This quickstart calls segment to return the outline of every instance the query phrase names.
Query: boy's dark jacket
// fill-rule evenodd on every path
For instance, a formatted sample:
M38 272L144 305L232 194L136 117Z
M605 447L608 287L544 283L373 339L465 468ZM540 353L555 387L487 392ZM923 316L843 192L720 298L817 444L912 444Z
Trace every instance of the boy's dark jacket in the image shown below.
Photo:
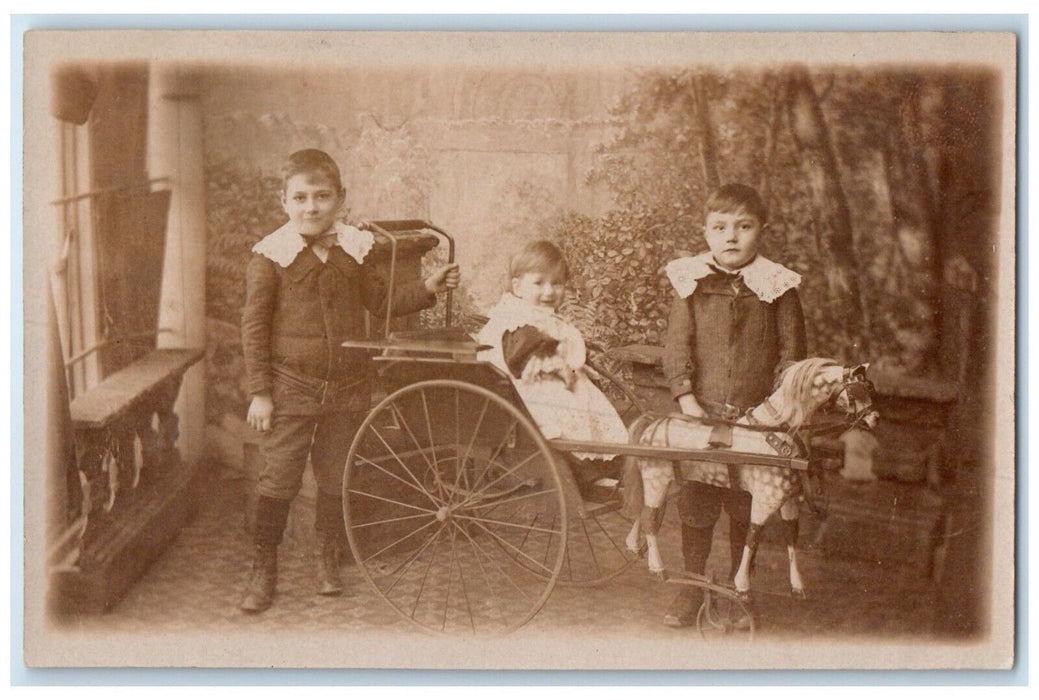
M360 264L337 245L330 249L327 263L323 263L310 248L304 248L286 268L257 253L252 254L246 272L246 299L242 320L242 336L248 392L252 395L274 393L276 411L283 414L313 412L315 403L300 393L273 381L273 366L278 365L292 373L316 380L329 380L343 386L355 383L365 386L370 375L366 352L344 350L341 345L345 340L363 338L365 334L363 308L377 315L385 313L386 285L369 264ZM420 280L396 286L393 301L394 314L406 314L431 306L436 300ZM357 390L349 410L365 410L369 399L366 390Z
M784 368L806 356L805 325L797 290L791 287L771 303L763 301L748 288L741 276L714 272L699 280L694 292L686 298L675 297L670 314L663 359L663 370L674 398L692 392L705 409L716 413L722 405L728 404L742 411L758 404L773 391L775 379Z

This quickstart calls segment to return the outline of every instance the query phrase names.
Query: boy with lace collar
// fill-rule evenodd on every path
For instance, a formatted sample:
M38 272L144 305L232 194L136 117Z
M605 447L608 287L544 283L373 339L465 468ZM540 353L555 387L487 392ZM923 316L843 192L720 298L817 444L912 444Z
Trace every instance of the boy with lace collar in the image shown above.
M307 149L291 154L283 166L282 205L290 221L255 244L246 272L246 302L243 310L242 339L248 390L252 398L246 422L264 435L261 447L265 462L259 476L253 569L239 608L247 612L261 612L271 606L277 578L277 553L292 500L298 492L309 456L317 483L316 528L322 539L320 595L339 595L343 590L337 567L345 544L342 498L343 469L352 438L370 403L369 369L366 354L343 350L343 341L364 337L364 308L377 315L384 313L388 295L384 283L366 261L374 242L373 233L342 224L336 218L346 196L337 165L323 150ZM393 310L401 315L433 305L436 293L458 286L458 268L452 264L435 271L429 278L398 286L393 292Z
M663 365L672 395L686 415L734 419L769 395L778 374L790 364L806 357L805 327L802 309L796 289L802 278L797 273L758 254L761 233L767 228L765 207L756 190L743 184L729 184L715 190L706 201L704 234L709 250L699 255L670 261L665 271L676 293L669 318ZM682 522L682 549L687 571L704 574L715 525L723 506L730 518L731 577L739 567L750 517L750 498L747 492L695 482L685 482L679 496L679 511ZM685 585L665 615L665 624L681 627L694 623L702 600L701 589Z

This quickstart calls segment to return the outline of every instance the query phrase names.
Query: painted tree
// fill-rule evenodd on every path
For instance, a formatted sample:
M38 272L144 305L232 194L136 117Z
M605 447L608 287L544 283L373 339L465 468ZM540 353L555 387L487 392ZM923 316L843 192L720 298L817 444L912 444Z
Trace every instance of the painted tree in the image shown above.
M767 70L693 70L647 74L613 111L617 133L599 149L600 164L590 178L612 191L617 208L597 220L571 215L544 229L567 246L573 263L579 303L591 306L592 325L606 326L619 342L657 342L669 291L660 269L669 258L705 249L701 234L703 201L714 183L740 181L758 186L769 210L770 225L762 253L801 272L810 352L850 360L881 360L912 374L937 374L936 349L951 342L940 337L944 261L957 254L972 266L981 263L973 237L993 223L993 192L976 188L990 181L993 166L973 154L992 146L979 128L993 119L993 88L987 76L931 70L849 69L810 70L800 65Z
M822 261L833 317L842 324L845 336L843 347L836 348L842 360L869 353L868 337L863 328L864 308L858 277L851 216L828 126L808 70L803 67L793 67L786 75L786 112L791 133L800 153L801 166L807 181L815 215L809 223L814 236L817 253Z

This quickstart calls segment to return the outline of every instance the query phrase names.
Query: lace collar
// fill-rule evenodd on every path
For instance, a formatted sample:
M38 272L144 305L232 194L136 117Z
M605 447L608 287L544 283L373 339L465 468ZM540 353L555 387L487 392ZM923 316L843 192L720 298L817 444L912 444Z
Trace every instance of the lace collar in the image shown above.
M748 288L763 302L770 303L790 289L797 287L802 280L799 274L780 264L758 255L748 264L732 273L740 276ZM699 280L720 270L709 251L696 256L679 258L668 263L665 269L670 282L681 298L688 298L695 290Z
M262 239L252 247L252 251L264 256L283 267L288 267L302 250L307 247L304 237L298 233L298 228L290 221ZM374 235L370 232L361 230L338 221L333 226L336 233L336 244L359 264L363 262L374 243Z
M549 328L559 322L566 323L563 319L551 310L525 302L510 292L505 292L496 306L489 312L489 316L497 321L496 325L500 325L499 334L508 331L514 331L522 326L529 325L541 328L544 332L550 332Z

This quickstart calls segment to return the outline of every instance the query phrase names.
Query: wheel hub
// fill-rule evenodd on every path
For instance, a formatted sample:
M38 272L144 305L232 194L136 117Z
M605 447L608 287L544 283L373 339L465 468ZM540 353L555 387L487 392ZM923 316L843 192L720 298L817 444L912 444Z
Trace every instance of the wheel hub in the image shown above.
M436 513L436 519L441 522L445 522L449 518L451 513L451 509L446 505L439 508Z

